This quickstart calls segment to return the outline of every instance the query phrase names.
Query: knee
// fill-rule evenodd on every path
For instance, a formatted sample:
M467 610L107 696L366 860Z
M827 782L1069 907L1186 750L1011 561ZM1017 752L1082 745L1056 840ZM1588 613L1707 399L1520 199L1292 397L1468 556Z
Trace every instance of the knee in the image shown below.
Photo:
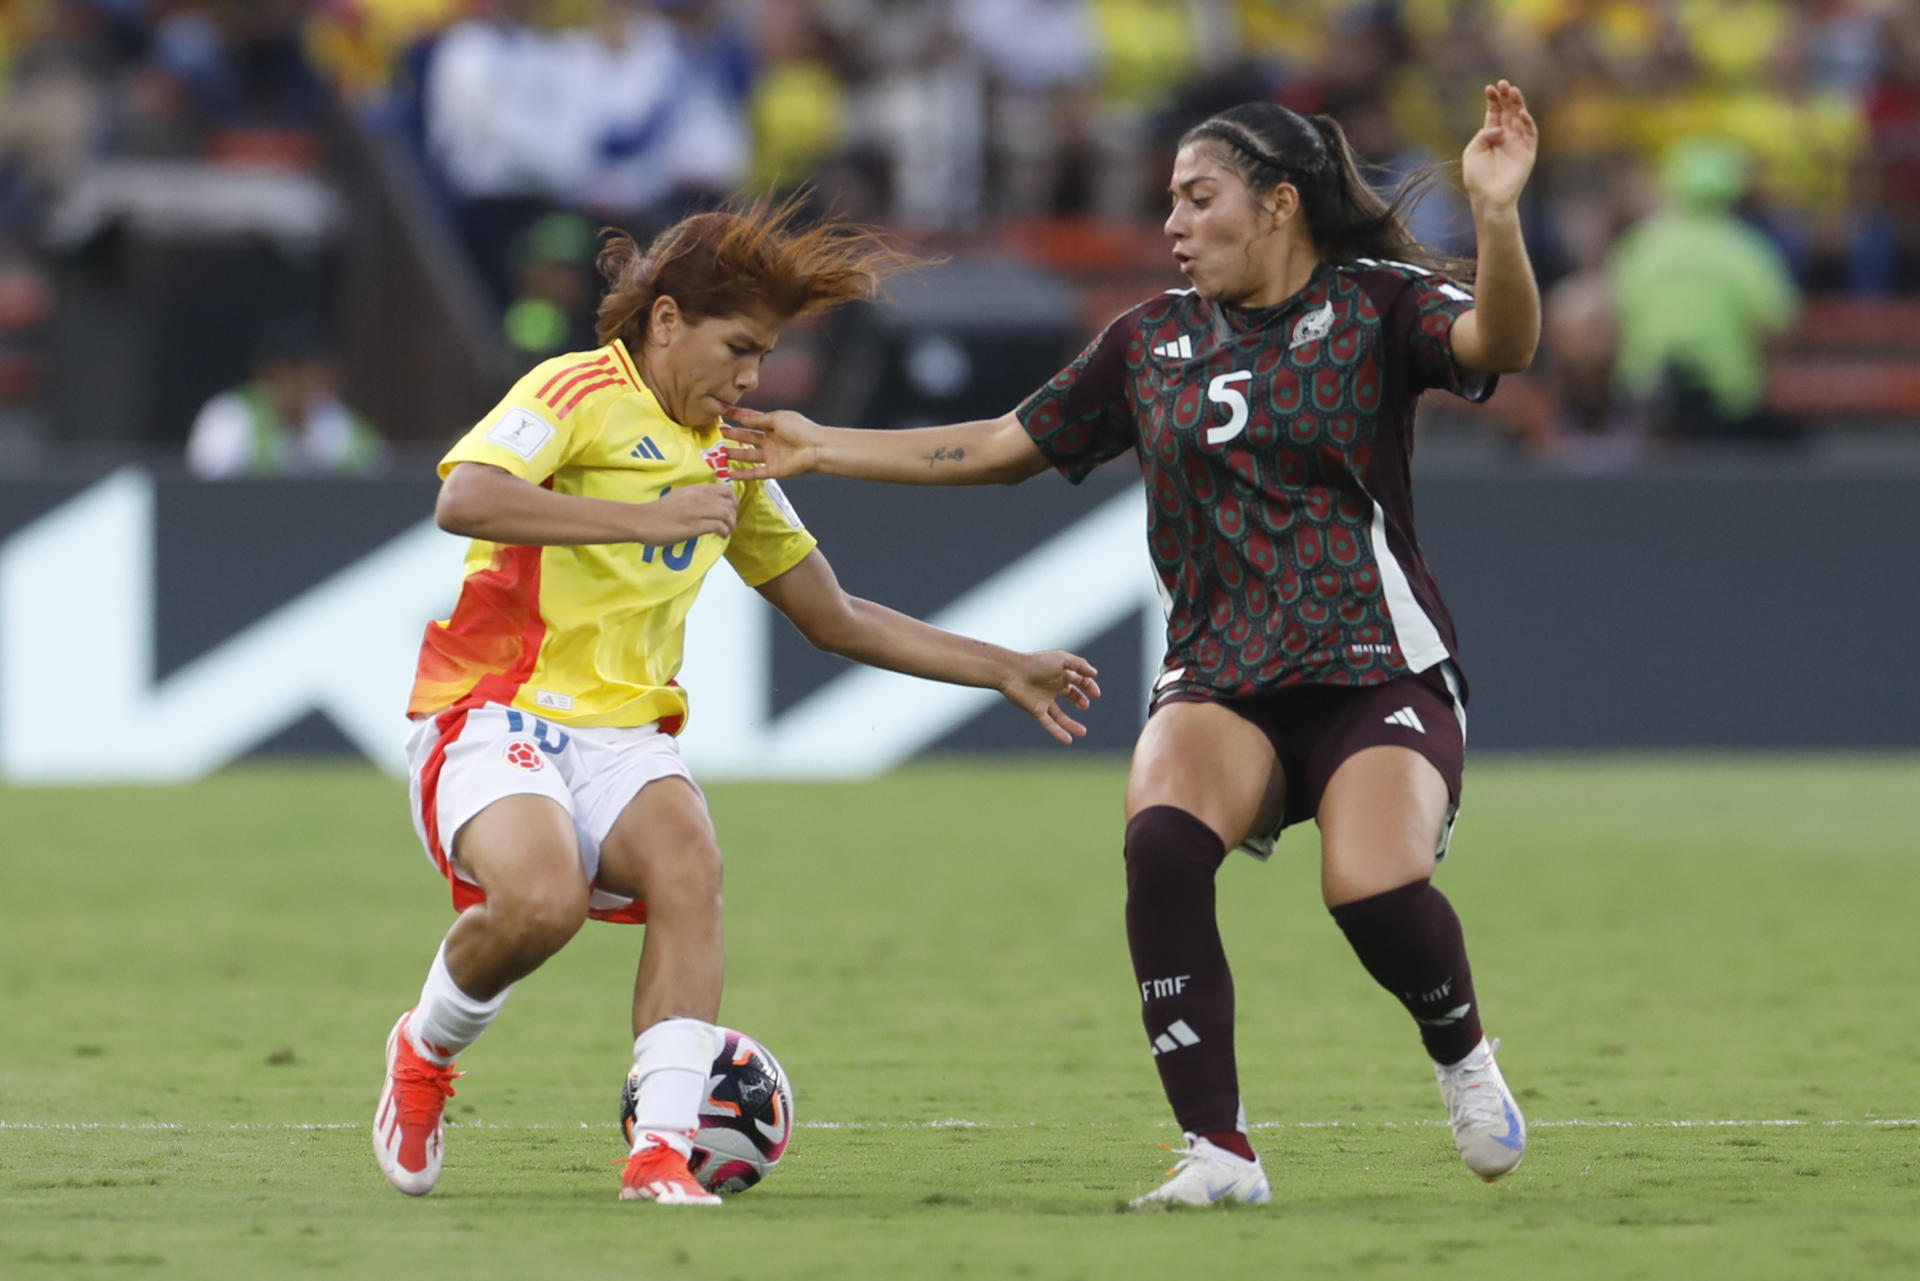
M1126 826L1125 855L1129 909L1159 900L1183 899L1199 893L1211 896L1214 876L1226 853L1221 837L1192 813L1172 806L1151 806L1136 813Z
M588 916L588 889L583 885L557 881L513 888L489 894L489 911L501 931L518 953L543 958L559 951L581 927Z
M1424 836L1396 844L1384 842L1370 847L1323 838L1321 879L1323 899L1330 909L1429 882L1437 868L1437 857Z
M1158 805L1139 810L1127 823L1124 851L1130 886L1172 875L1186 875L1196 868L1210 876L1225 858L1225 847L1219 836L1194 814L1174 806Z

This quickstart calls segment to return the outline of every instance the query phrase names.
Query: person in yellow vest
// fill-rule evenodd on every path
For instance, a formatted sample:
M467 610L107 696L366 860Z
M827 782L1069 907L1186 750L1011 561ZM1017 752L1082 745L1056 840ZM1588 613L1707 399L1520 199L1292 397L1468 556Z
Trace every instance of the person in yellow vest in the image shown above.
M285 320L269 326L256 349L253 376L247 383L212 397L196 417L185 449L187 470L200 479L329 474L367 474L383 470L389 459L389 447L370 423L341 400L337 364L315 329L301 321Z

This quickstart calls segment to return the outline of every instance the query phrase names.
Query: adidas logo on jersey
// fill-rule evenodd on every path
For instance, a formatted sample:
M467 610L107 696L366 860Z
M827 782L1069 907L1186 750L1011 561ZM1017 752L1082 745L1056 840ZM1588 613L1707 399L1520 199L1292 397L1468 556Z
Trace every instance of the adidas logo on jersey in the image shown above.
M1194 355L1190 336L1182 334L1178 339L1155 345L1152 349L1154 354L1165 358L1190 359Z
M1426 732L1424 725L1411 706L1406 706L1384 718L1384 723L1393 724L1412 729L1423 734Z
M643 436L640 441L632 450L630 456L637 458L664 461L665 457L659 446L647 436Z

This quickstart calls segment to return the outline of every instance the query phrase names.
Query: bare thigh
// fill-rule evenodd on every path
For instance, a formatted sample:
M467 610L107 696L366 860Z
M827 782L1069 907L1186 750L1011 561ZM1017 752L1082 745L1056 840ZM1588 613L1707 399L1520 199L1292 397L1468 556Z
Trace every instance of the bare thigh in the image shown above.
M1165 805L1188 811L1213 830L1228 850L1239 844L1252 831L1267 831L1278 824L1284 805L1285 780L1271 745L1261 729L1222 705L1204 702L1172 702L1153 712L1136 745L1124 801L1128 821L1144 809Z
M647 900L650 921L655 918L655 909L687 890L718 892L721 857L709 812L698 790L679 777L664 777L649 783L628 803L601 844L602 855L598 880L601 888L617 894Z
M559 803L543 795L525 794L504 797L488 805L460 828L454 840L453 857L487 892L490 902L500 895L513 896L535 888L578 888L583 897L587 886L572 818Z
M1321 798L1317 815L1322 839L1322 897L1329 907L1352 902L1430 877L1436 867L1438 842L1451 802L1446 781L1432 763L1411 748L1377 745L1355 754L1337 767Z

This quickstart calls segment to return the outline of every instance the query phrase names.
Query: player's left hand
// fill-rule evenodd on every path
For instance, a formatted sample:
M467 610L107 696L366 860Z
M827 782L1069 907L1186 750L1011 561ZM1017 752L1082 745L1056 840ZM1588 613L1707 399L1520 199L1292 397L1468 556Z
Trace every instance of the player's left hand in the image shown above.
M1484 126L1467 145L1462 158L1462 181L1475 208L1510 209L1516 204L1533 167L1538 151L1538 128L1526 105L1521 90L1503 78L1498 84L1485 86L1486 110Z
M1063 697L1081 710L1090 708L1092 700L1100 696L1096 669L1085 659L1065 651L1056 650L1015 655L1010 672L1002 679L999 690L1008 700L1033 716L1052 737L1065 744L1085 735L1086 727L1077 721L1056 701Z

